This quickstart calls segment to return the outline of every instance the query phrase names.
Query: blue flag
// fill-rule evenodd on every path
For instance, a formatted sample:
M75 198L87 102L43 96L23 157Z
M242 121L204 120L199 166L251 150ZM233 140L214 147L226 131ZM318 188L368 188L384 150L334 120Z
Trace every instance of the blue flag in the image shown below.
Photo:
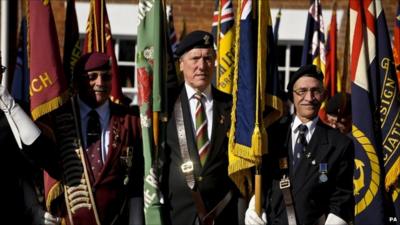
M385 18L380 0L350 1L350 20L351 66L352 114L353 124L352 133L354 138L355 152L354 190L355 200L355 224L385 224L394 220L390 210L392 202L383 196L387 193L398 196L397 180L398 176L399 144L398 130L399 120L399 106L398 93L393 65L393 60Z
M27 24L25 16L21 21L20 33L19 48L18 48L16 64L11 88L11 94L20 104L28 113L29 111L29 78L30 80L29 73L28 61L27 44Z

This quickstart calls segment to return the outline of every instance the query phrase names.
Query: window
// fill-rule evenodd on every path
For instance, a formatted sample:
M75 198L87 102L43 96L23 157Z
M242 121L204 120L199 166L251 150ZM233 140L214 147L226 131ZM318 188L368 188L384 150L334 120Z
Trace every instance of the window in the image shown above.
M287 92L286 88L289 81L290 76L301 66L302 50L303 46L302 45L303 43L292 41L294 42L288 42L278 43L278 69L280 77L280 79L284 82L280 85L283 85L283 89Z

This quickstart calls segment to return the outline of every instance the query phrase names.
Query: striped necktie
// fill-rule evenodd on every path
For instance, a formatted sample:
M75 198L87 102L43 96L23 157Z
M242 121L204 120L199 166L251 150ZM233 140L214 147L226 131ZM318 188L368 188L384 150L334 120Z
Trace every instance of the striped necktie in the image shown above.
M197 92L194 96L197 100L196 108L195 110L196 132L196 143L201 163L202 167L203 166L207 158L208 153L209 149L209 141L207 129L207 120L204 106L202 101L200 100L204 97L201 93Z

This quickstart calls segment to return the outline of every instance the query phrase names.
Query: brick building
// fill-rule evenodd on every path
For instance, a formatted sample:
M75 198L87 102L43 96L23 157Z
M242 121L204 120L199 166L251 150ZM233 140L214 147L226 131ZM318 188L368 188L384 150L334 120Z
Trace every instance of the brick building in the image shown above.
M113 38L115 41L115 49L120 68L120 72L123 79L124 90L136 103L136 92L134 74L134 60L137 28L137 20L138 0L106 0L107 8L112 30ZM286 79L300 66L302 48L309 4L309 0L270 0L270 6L272 14L272 20L275 21L275 17L279 8L282 9L281 25L279 31L279 70ZM211 26L215 0L166 0L167 5L173 9L175 29L178 37L184 32L189 32L197 29L201 29L211 31ZM342 65L343 54L345 35L345 29L347 22L347 10L348 0L337 0L338 40L339 70ZM64 28L66 0L51 0L56 23L60 46L62 49L64 40ZM86 22L89 9L89 0L76 0L76 6L80 33L82 38L84 37ZM392 30L394 25L394 17L397 4L397 0L382 0L385 11L389 29ZM321 0L325 27L326 30L329 25L333 0ZM236 11L237 0L233 0L235 15Z

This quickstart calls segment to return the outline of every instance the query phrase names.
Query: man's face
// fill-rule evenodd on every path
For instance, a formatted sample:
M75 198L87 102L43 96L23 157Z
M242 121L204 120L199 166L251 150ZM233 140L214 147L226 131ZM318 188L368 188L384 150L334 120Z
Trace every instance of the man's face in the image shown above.
M111 75L110 71L91 71L84 74L80 76L78 83L79 95L83 101L87 104L92 107L97 107L101 105L106 102L110 95L111 91Z
M303 76L298 79L294 84L293 89L293 100L296 114L302 122L307 122L311 120L317 116L321 103L325 97L325 93L321 82L313 77Z
M195 48L185 53L180 59L180 69L183 73L185 82L196 90L203 91L211 82L213 71L214 58L214 53L212 49L208 48Z

